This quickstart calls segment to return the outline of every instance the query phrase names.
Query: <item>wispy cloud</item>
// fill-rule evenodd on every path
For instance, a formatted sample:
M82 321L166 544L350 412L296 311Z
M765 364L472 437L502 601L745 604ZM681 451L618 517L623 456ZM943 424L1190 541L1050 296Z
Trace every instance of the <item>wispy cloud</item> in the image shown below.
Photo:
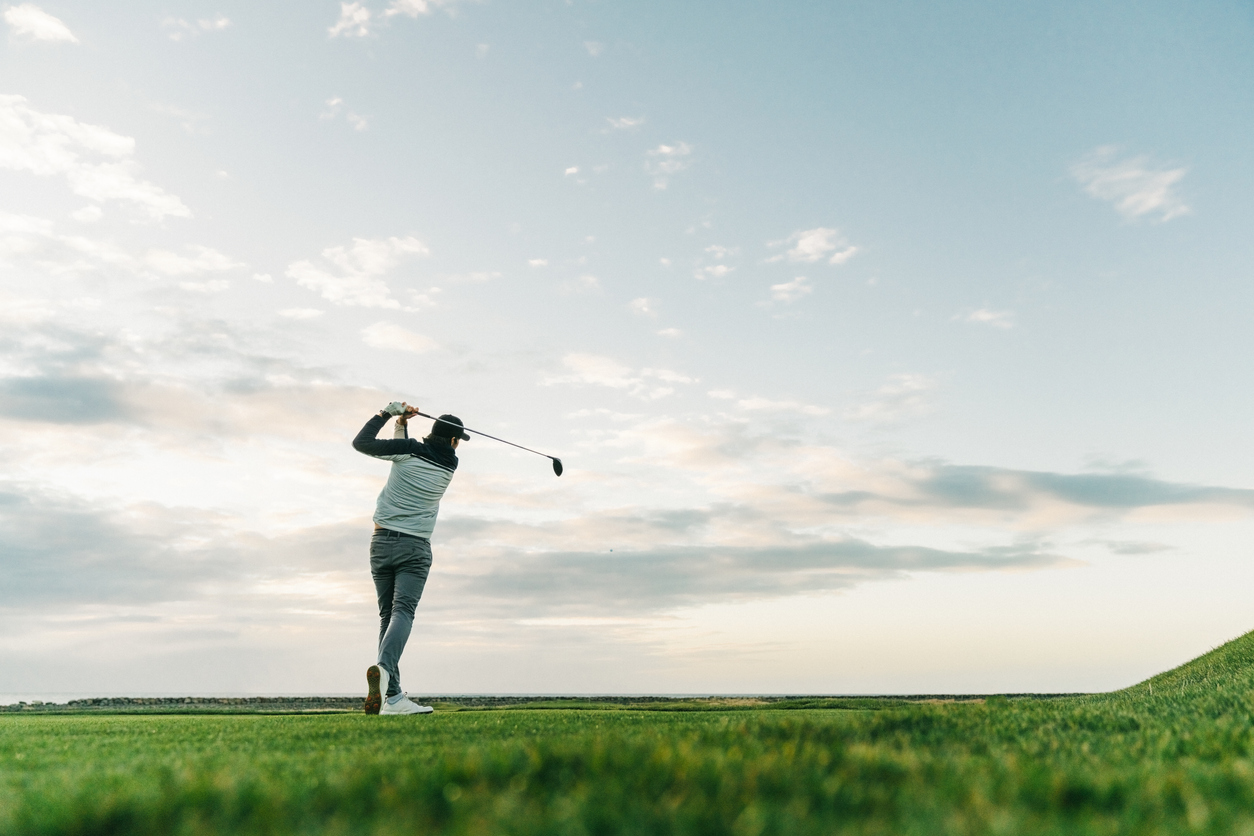
M681 141L670 145L662 144L648 151L644 170L654 177L653 185L655 189L662 190L667 188L670 178L690 167L693 148L687 143Z
M392 297L383 277L392 271L405 258L428 255L430 251L423 243L412 237L391 237L380 239L355 238L350 246L337 246L323 250L322 257L336 272L303 259L288 266L286 274L301 286L316 292L329 301L341 305L400 309L400 303Z
M583 42L584 50L592 57L598 57L604 52L605 46L603 43L596 41L589 40Z
M809 283L809 279L803 276L799 276L788 282L771 285L772 300L787 303L791 303L811 293L814 288Z
M1104 146L1096 149L1071 167L1071 175L1091 197L1111 203L1126 220L1134 220L1149 217L1165 222L1190 213L1191 209L1176 192L1176 187L1187 172L1187 168L1166 168L1154 166L1147 155L1120 158L1120 149L1116 146Z
M658 305L657 301L644 297L632 300L629 304L629 309L635 314L656 318L658 314Z
M164 250L152 250L145 257L145 264L157 272L167 276L185 276L227 271L244 266L212 248L201 246L190 246L186 249L191 253L186 255Z
M341 2L339 19L328 29L329 37L365 37L371 34L372 11L361 2Z
M365 131L368 127L368 120L353 111L345 109L343 98L333 97L324 102L326 109L319 116L319 120L324 121L334 120L343 114L346 121L357 131Z
M378 322L366 327L362 332L363 341L373 348L414 353L425 353L440 347L433 339L408 330L398 325L388 322Z
M118 279L142 279L145 285L152 285L155 278L185 278L243 268L245 265L212 248L194 244L185 245L181 251L153 249L140 253L134 253L108 239L96 239L78 233L66 234L58 232L53 221L31 216L0 213L0 264L22 264L26 270L44 271L62 278L109 270ZM99 218L101 213L78 210L74 214L81 223L89 223ZM206 285L193 288L200 291L211 287ZM215 290L222 289L222 284L211 286Z
M792 400L776 400L758 396L739 396L732 390L720 389L708 391L708 396L715 399L735 401L737 409L747 411L793 412L806 415L817 416L830 414L830 409Z
M797 231L785 239L768 242L767 247L775 248L788 246L786 251L767 259L768 263L786 260L795 263L814 263L824 260L833 265L843 264L859 251L858 247L850 245L837 229L820 227L814 229Z
M191 212L179 198L138 177L139 167L134 161L135 140L98 126L80 122L69 116L44 113L33 109L22 96L0 94L0 168L27 172L39 176L64 176L73 193L99 203L114 201L135 207L145 219L158 221L168 217L191 217Z
M736 269L728 264L720 264L704 265L698 264L694 271L694 278L701 280L712 278L723 278Z
M601 284L600 280L596 275L590 274L582 274L574 278L563 282L561 289L564 294L571 295L579 295L593 293L601 290Z
M541 382L545 385L577 384L600 386L624 391L631 396L647 400L654 400L674 393L674 387L659 384L689 384L697 381L687 375L666 369L647 368L636 370L610 358L592 354L572 353L563 357L562 364L567 370L565 374L549 376Z
M1005 310L997 310L987 307L983 307L954 317L954 319L969 323L984 325L1000 329L1010 329L1014 327L1015 321L1014 311Z
M885 424L894 423L930 412L932 407L931 397L937 386L935 379L919 374L903 373L890 376L886 382L858 404L846 410L845 417L851 420Z
M383 13L384 17L404 16L412 18L429 14L438 9L443 9L451 15L454 11L458 0L394 0Z
M326 312L320 309L304 308L288 308L277 311L278 315L285 318L296 320L310 320L322 317Z
M733 272L736 268L726 262L739 253L739 248L720 245L710 245L704 248L704 255L694 260L694 278L701 280L713 278L722 278ZM662 262L665 266L669 266L669 260L663 258ZM706 263L711 260L715 263Z
M180 41L196 37L203 34L225 31L231 24L230 18L220 15L213 18L204 18L192 21L182 18L168 17L163 20L161 26L171 40Z
M605 551L551 551L502 554L474 575L457 577L451 581L459 596L489 605L504 606L517 613L554 616L604 615L626 616L664 612L681 607L732 601L758 600L849 588L873 580L883 580L903 573L1042 568L1069 562L1033 544L962 551L912 546L887 546L849 537L828 539L816 538L768 546L736 545L661 545Z
M380 12L374 11L363 2L341 2L339 19L328 29L329 37L354 37L363 38L375 33L392 19L399 16L413 18L429 14L438 9L443 9L450 14L454 14L458 0L395 0ZM481 55L486 53L486 47Z
M646 120L642 117L623 117L617 118L607 117L607 121L613 130L629 130L637 128L642 125Z
M57 42L79 43L78 39L62 21L30 3L25 3L20 5L6 7L3 14L4 19L16 35L33 40Z

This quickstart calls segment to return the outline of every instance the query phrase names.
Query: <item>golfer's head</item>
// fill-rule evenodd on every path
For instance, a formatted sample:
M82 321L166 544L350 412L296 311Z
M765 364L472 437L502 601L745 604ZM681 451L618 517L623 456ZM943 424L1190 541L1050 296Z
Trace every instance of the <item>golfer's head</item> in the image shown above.
M465 432L463 422L456 416L450 414L440 415L434 423L429 437L447 440L452 446L456 447L459 440L469 440L469 435Z

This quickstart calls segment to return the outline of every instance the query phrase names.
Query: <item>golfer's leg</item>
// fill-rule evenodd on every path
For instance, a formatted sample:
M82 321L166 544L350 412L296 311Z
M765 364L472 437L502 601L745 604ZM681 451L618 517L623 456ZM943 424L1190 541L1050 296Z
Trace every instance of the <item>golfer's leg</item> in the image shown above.
M391 697L401 693L399 667L399 660L411 632L416 606L421 597L428 576L432 558L429 541L417 538L407 538L401 541L404 554L396 554L393 598L391 608L391 618L380 644L379 664L387 670L390 678L387 696Z
M380 620L379 643L380 650L391 619L395 583L394 550L396 540L376 536L372 538L370 553L371 572L376 591Z

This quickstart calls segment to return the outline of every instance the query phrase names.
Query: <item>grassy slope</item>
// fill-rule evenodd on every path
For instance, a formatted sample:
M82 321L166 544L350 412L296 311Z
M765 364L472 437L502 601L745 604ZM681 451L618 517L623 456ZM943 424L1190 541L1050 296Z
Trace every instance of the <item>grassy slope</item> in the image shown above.
M1254 736L1254 633L1149 681L1113 694L1058 700L996 700L984 705L897 705L879 710L755 709L692 712L557 710L451 712L423 718L380 718L360 716L0 717L0 833L318 833L691 834L1254 833Z

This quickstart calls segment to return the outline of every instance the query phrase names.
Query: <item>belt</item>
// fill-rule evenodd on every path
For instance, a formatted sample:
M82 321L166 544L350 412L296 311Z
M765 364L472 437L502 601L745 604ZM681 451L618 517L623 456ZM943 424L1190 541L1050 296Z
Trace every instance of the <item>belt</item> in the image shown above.
M372 536L387 538L400 538L427 539L418 536L398 531L387 529L375 529Z

